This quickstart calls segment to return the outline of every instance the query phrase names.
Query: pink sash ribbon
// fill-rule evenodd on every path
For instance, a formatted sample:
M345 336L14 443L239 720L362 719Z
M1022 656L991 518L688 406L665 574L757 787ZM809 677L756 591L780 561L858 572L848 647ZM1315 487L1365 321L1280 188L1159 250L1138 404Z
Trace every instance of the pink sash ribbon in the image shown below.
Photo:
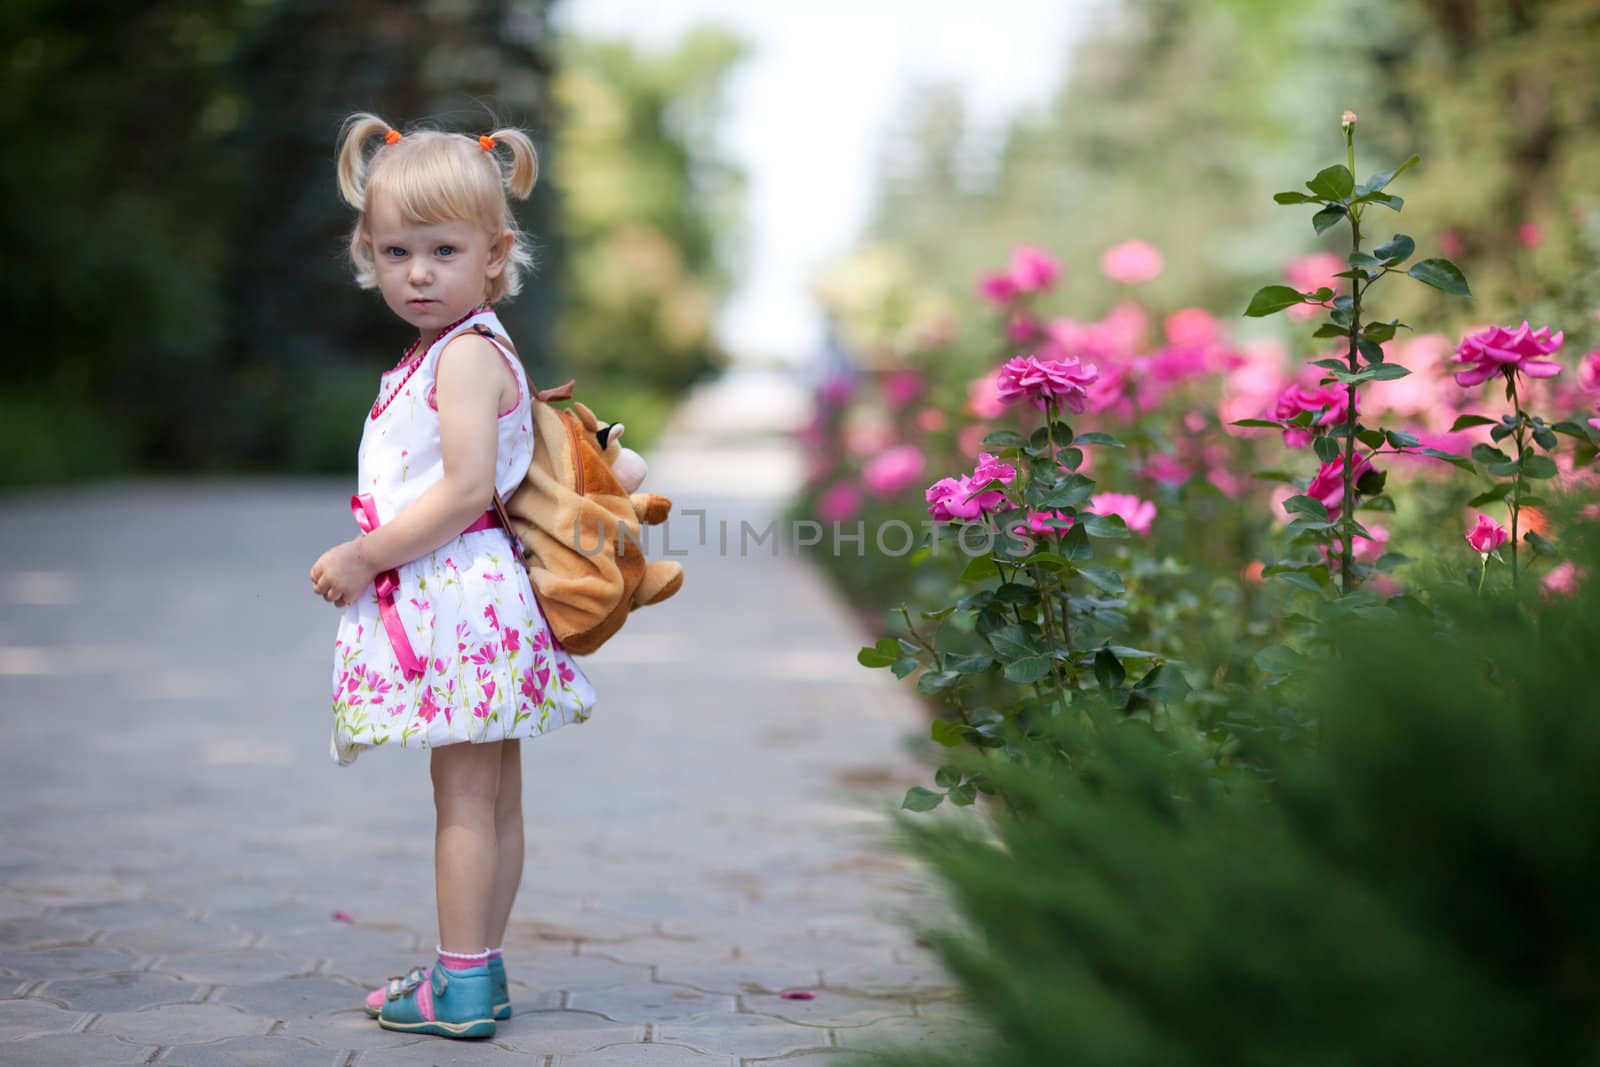
M424 677L425 665L412 647L399 614L396 598L399 587L398 570L392 567L375 576L374 585L378 596L380 616L404 676L409 681ZM375 501L369 494L358 494L351 498L352 513L356 522L364 532L370 533L380 525ZM486 512L465 529L463 534L493 528L501 525L495 512Z

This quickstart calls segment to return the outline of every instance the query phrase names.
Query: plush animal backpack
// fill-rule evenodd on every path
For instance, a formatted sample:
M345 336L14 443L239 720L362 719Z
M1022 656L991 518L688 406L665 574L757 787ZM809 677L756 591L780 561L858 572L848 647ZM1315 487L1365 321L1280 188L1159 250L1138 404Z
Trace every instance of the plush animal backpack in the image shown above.
M534 441L533 457L523 481L505 500L496 492L494 504L513 539L541 609L558 641L576 656L592 653L621 628L633 608L659 603L680 590L684 573L678 561L647 561L642 550L642 526L664 523L673 505L668 497L631 491L642 476L643 461L621 445L621 425L602 425L587 406L574 400L568 408L557 408L551 401L571 399L574 382L546 390L534 390L530 380L530 402ZM511 343L480 324L472 329L515 356Z

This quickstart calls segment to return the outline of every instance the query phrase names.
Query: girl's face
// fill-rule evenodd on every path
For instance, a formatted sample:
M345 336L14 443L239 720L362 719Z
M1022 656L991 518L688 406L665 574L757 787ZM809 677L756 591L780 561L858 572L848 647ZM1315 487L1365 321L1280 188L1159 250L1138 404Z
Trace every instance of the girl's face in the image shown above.
M368 232L379 289L391 311L418 329L425 343L430 343L444 327L467 315L485 300L489 281L503 272L514 237L509 231L494 236L472 221L456 221L428 224L407 223L387 197L375 195L367 213Z

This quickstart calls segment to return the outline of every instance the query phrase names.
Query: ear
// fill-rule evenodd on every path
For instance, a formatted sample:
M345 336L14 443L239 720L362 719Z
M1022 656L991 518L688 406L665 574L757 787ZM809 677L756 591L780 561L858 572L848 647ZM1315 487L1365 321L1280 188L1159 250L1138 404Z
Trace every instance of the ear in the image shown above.
M486 278L497 278L503 273L516 237L509 229L502 232L491 241L485 272Z

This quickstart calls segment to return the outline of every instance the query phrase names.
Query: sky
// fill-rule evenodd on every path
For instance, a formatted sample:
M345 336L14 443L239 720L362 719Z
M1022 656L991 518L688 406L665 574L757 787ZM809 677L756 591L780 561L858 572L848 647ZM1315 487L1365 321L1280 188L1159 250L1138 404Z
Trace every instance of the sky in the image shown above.
M973 125L993 129L1020 111L1041 106L1060 83L1073 42L1107 7L1105 0L998 0L981 6L969 0L565 0L555 8L559 25L577 32L623 38L649 49L667 49L684 31L703 22L724 25L748 42L752 53L729 78L724 152L747 172L746 231L737 285L717 324L718 337L737 356L797 363L808 361L821 342L820 322L806 292L814 271L851 250L863 229L876 183L879 148L917 85L934 79L961 85Z

